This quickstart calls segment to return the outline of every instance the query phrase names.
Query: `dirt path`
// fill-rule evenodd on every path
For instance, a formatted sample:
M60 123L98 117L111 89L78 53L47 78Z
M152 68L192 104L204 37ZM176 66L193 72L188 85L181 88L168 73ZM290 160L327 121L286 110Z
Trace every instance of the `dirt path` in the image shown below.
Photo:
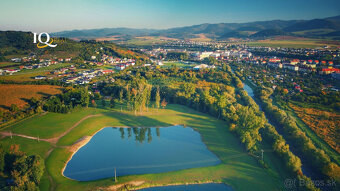
M42 139L38 137L36 137L20 134L8 132L5 131L1 132L0 133L3 137L16 136L22 137L24 138L31 139L35 140L48 142L54 145L56 145L56 144L59 140L61 138L67 134L81 123L85 120L89 118L94 117L100 116L103 114L97 114L95 115L89 115L85 117L80 120L75 124L60 135L59 136L47 139Z
M61 138L67 134L81 123L85 120L89 118L94 117L100 116L103 114L97 114L95 115L89 115L85 117L80 120L70 128L57 137L52 138L48 139L44 139L44 140L53 144L56 144L59 140Z

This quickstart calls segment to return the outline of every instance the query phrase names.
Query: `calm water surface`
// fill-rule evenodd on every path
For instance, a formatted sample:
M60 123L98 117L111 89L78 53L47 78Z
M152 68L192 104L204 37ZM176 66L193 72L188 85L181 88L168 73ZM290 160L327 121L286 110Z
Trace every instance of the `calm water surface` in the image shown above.
M93 138L83 147L76 152L65 168L64 175L69 178L81 181L97 180L104 178L113 177L115 167L117 176L166 172L190 168L210 166L219 164L220 160L210 151L202 141L199 133L188 127L176 126L171 127L157 128L116 128L108 127L103 129L93 136Z

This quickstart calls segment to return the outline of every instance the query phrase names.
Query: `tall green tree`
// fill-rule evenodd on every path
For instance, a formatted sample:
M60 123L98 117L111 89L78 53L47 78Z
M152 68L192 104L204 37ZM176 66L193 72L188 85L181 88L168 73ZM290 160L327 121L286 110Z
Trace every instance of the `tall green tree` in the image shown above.
M115 107L115 101L113 97L112 97L110 101L110 107L113 108Z
M5 157L6 153L3 147L2 146L1 144L0 147L0 172L4 171L5 167Z
M158 85L157 88L155 98L155 103L157 110L160 106L160 99L161 101L160 94L160 90Z
M102 105L105 109L106 106L106 102L104 98L102 98Z
M10 111L13 113L15 113L19 111L19 109L17 105L16 104L12 104L10 108Z
M119 92L119 101L122 102L123 100L123 98L124 92L122 88Z

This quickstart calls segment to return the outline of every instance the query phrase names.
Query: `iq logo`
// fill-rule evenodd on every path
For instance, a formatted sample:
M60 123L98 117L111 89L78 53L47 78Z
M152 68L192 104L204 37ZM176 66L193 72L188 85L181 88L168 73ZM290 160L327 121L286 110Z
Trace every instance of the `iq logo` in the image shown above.
M40 32L38 36L37 33L33 33L34 35L33 43L36 44L37 44L38 49L39 48L44 48L48 46L51 47L55 47L58 45L56 44L52 44L54 40L53 38L50 38L50 35L48 33L44 32L41 33ZM42 37L43 35L47 37L46 38L43 42ZM38 44L37 42L38 39Z

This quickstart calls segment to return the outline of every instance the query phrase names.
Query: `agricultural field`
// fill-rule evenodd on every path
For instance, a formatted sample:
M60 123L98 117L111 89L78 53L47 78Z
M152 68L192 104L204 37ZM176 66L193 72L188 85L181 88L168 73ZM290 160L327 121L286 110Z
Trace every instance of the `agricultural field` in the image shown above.
M340 153L340 139L339 141L340 134L339 130L340 126L339 127L340 121L340 116L338 113L319 110L320 109L310 108L305 108L290 104L290 106L301 120L306 124L320 137L324 140L335 150L339 153Z
M212 41L212 39L208 37L204 34L196 34L195 36L197 37L189 39L192 41L207 42Z
M160 44L164 44L170 41L176 40L176 39L165 37L159 36L161 37L146 36L144 37L135 37L127 41L126 43L130 45L147 45Z
M306 38L298 39L300 38L295 39L291 39L287 38L289 39L272 39L260 40L252 42L248 42L245 44L252 46L259 46L274 47L293 48L316 48L325 46L329 46L331 48L336 48L340 46L337 43L337 41L325 41L314 39L304 39Z
M8 110L12 104L16 104L19 108L23 108L27 103L27 100L31 99L33 97L39 99L46 96L58 94L62 92L62 87L58 86L46 85L19 85L11 84L9 85L5 84L1 84L0 87L1 91L0 92L0 110Z
M0 62L0 68L11 67L11 66L20 64L21 63L9 62Z
M12 75L0 76L0 80L2 80L7 81L5 80L18 82L29 81L34 81L33 77L40 75L47 76L51 73L50 72L58 68L60 68L72 65L71 63L60 63L62 64L57 64L46 67L44 67L36 69L29 70L25 69Z
M29 154L37 154L45 158L46 171L41 179L40 190L68 190L101 189L111 186L136 181L144 182L143 187L159 185L191 183L210 182L224 182L231 186L236 190L248 190L250 186L254 190L282 190L284 187L283 183L284 178L289 177L287 170L282 166L279 158L271 152L265 152L264 157L270 168L268 169L263 169L254 157L248 154L235 136L229 130L227 123L210 116L183 106L174 104L170 104L164 109L155 109L151 108L147 111L135 114L122 105L118 105L113 109L101 106L98 102L99 107L95 108L83 108L68 114L60 114L48 113L43 116L38 116L21 122L12 129L15 133L20 134L36 136L34 132L38 129L41 134L45 134L49 139L34 140L15 136L1 138L0 143L8 147L12 144L16 144L20 145L21 150ZM156 174L136 175L118 177L119 182L115 184L111 178L96 181L84 182L80 182L68 179L62 175L62 170L69 159L75 151L75 148L84 138L93 136L96 132L104 127L124 126L131 127L165 127L180 124L191 127L200 133L203 141L212 152L223 162L216 166L203 167ZM63 115L68 118L67 123L59 122ZM271 149L270 145L263 143L263 149ZM5 129L1 131L9 131L10 129ZM54 135L53 139L48 135Z

